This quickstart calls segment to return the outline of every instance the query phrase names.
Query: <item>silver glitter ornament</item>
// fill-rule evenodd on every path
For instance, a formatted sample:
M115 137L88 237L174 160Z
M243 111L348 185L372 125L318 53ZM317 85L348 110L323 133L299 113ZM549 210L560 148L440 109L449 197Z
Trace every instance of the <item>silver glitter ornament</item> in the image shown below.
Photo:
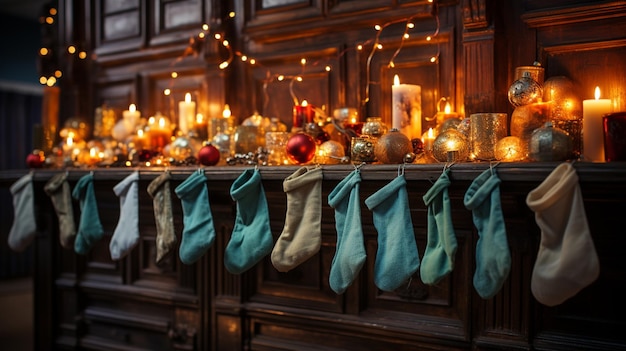
M523 77L513 82L508 91L508 98L511 104L515 107L517 107L533 103L540 101L543 95L543 88L538 82L531 78L527 71L525 72Z
M339 164L345 155L345 151L343 145L337 141L329 140L330 141L323 142L318 148L316 155L316 162L323 164Z
M573 147L572 138L564 131L558 128L554 128L551 122L546 122L544 127L536 129L532 134L529 146L529 157L535 161L561 161L566 160L572 157Z

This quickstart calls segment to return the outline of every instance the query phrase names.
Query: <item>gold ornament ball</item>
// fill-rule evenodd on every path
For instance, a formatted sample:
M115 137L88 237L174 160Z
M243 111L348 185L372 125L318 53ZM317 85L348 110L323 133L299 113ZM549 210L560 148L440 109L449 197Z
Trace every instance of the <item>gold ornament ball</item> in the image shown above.
M521 161L525 159L527 154L527 149L526 144L522 143L521 139L515 136L508 136L501 139L496 143L495 150L495 158L500 161L507 162L514 162Z
M408 137L396 129L392 129L391 131L381 136L377 141L374 148L374 153L376 158L380 163L389 164L397 164L404 163L406 154L413 152L412 144Z
M451 151L454 155L454 161L461 161L466 160L469 155L469 147L468 142L464 134L454 129L449 129L438 135L433 143L433 157L440 162L448 162L448 155Z
M323 142L318 148L317 153L317 161L321 164L339 164L345 155L345 151L343 145L336 141L331 140Z
M534 130L543 126L550 118L550 103L534 103L515 108L511 116L510 127L510 132L511 136L515 136L521 139L524 144L528 145L531 136Z

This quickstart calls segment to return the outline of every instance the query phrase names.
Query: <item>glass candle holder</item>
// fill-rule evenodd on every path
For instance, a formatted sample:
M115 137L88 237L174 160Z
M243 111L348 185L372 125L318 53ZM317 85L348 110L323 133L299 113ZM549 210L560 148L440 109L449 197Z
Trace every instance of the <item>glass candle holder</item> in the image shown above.
M288 164L287 156L285 147L290 134L287 132L267 132L265 136L265 143L268 154L268 165L281 165Z
M495 159L495 147L497 142L501 139L507 136L507 113L478 113L470 115L470 136L472 151L475 158L479 160L490 160Z

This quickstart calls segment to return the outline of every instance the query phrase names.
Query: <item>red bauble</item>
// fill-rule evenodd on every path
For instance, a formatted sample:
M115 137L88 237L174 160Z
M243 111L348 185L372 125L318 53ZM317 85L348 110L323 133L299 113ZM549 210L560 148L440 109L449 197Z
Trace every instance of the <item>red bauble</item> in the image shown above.
M26 163L29 168L41 168L45 160L43 153L36 151L33 152L26 157Z
M298 164L302 164L306 163L310 161L314 158L316 149L316 143L315 139L311 136L307 134L303 133L298 133L291 136L288 140L286 146L286 152L291 162Z
M220 158L220 151L214 145L208 144L202 147L199 151L197 157L199 163L206 166L212 166L218 163Z

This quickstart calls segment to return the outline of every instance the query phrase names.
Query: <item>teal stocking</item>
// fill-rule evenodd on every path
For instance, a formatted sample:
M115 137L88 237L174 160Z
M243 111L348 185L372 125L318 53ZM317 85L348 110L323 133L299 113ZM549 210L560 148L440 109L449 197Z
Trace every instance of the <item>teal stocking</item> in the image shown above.
M72 196L79 201L80 211L81 211L78 230L74 244L74 249L76 253L84 255L88 253L91 249L104 235L104 231L99 216L95 194L93 186L93 176L90 172L79 179L72 192Z

